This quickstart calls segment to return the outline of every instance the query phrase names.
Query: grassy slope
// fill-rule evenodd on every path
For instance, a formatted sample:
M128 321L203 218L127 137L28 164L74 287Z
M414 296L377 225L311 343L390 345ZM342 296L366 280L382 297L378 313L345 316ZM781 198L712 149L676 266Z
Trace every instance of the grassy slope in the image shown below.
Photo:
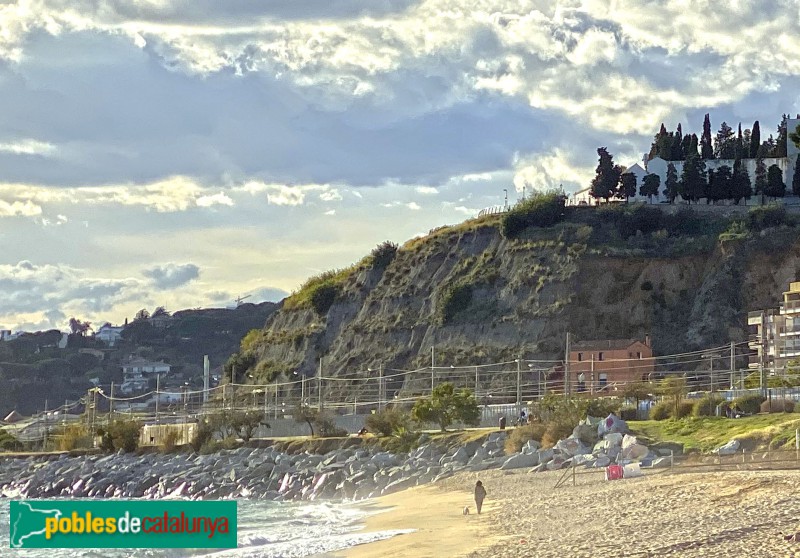
M789 413L787 414L766 414L735 419L713 417L689 418L678 420L650 421L630 421L629 426L634 433L654 441L675 441L683 443L686 449L693 449L706 452L718 447L733 439L739 440L748 451L757 448L779 448L787 444L789 448L794 446L795 429L800 428L800 414Z

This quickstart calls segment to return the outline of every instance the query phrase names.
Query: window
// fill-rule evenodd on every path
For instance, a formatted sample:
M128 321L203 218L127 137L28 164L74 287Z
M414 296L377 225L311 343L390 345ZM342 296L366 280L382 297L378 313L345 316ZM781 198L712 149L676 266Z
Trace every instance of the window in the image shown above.
M603 352L599 352L598 356L598 360L601 361L605 360L604 359L604 354Z
M605 373L600 373L599 376L599 385L600 389L602 389L607 385L608 381L607 374Z
M579 362L583 361L582 360L582 353L579 352L577 356L578 363Z
M638 359L642 359L642 354L641 352L637 352L637 357Z

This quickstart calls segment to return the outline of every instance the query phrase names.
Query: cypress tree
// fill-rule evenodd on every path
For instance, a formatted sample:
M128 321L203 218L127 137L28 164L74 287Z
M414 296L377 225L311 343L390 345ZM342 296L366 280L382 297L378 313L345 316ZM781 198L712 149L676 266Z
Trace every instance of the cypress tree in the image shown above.
M758 154L759 147L761 146L760 133L760 125L758 120L756 120L753 125L750 143L749 158L757 158Z
M668 163L665 184L665 189L663 192L671 205L678 195L678 182L676 169L672 163Z
M788 133L787 125L788 115L783 113L781 122L778 127L778 134L777 143L773 157L787 157L787 131Z
M701 155L702 159L714 159L714 153L712 143L710 118L709 114L706 114L704 119L703 130L701 141Z
M608 153L607 148L602 147L597 149L599 159L599 163L596 169L596 175L591 184L590 195L596 199L602 198L607 201L617 193L621 172L620 167L614 165L612 155Z
M749 174L742 164L741 160L737 159L734 163L733 173L731 181L731 198L737 206L742 199L749 200L752 195L752 188Z
M800 196L800 154L798 154L795 164L794 170L794 174L792 182L792 191L795 196Z

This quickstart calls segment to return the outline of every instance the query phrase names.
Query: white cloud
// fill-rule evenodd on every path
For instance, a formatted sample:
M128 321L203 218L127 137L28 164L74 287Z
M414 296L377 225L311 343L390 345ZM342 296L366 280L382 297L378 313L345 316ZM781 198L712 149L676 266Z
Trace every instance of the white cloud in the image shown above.
M206 195L198 197L196 203L198 207L211 207L215 205L234 206L234 202L228 195L223 192L219 192L212 195Z
M416 211L421 209L421 206L415 202L410 202L404 205L409 209Z
M17 216L30 217L37 216L42 213L42 208L29 200L21 201L16 201L10 202L0 199L0 217L13 217Z
M325 191L320 194L320 200L331 202L332 201L339 201L343 199L339 191L335 189L330 189L332 190Z
M306 194L302 187L297 187L281 185L271 185L267 189L267 195L268 203L281 206L293 206L304 204Z
M414 188L416 192L423 195L434 195L439 193L438 189L434 187L424 186L418 186Z
M0 142L0 153L2 152L20 155L32 155L49 156L56 152L56 146L49 143L30 139L24 139L11 142Z

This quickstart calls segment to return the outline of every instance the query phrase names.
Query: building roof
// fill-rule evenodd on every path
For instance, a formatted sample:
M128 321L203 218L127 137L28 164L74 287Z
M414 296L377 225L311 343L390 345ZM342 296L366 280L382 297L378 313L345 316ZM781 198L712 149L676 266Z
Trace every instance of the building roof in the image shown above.
M625 170L623 174L631 173L638 174L647 174L646 170L643 168L637 163L635 163L635 164L629 167Z
M23 419L22 415L19 414L16 410L12 410L3 420L7 423L15 423Z
M145 359L138 358L124 363L122 365L123 368L136 367L160 367L164 366L171 367L171 364L161 361L156 362L152 361L149 361Z
M625 349L636 343L646 344L642 341L637 339L614 339L610 340L593 340L573 342L570 347L571 351L594 350L618 350Z

